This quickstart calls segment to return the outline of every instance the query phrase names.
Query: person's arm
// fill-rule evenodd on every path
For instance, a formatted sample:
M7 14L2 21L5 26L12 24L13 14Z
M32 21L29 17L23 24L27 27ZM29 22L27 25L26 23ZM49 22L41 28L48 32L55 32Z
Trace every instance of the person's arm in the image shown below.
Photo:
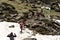
M6 36L9 37L10 37L10 33L9 35Z
M15 33L14 32L14 37L17 37Z

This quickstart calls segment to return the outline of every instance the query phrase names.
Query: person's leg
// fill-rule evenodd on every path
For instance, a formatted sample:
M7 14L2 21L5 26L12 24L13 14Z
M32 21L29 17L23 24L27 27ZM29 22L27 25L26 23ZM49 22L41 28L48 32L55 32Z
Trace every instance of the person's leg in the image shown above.
M22 33L22 26L21 29L20 27L21 31L20 32Z
M22 32L22 27L21 29L21 34Z

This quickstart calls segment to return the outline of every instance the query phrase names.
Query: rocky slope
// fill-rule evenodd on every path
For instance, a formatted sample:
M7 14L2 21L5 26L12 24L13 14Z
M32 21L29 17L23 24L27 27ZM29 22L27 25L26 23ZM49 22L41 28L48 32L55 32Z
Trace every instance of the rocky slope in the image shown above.
M52 10L44 9L46 8L42 9L41 10L41 5L34 4L26 3L22 3L19 1L15 0L11 1L7 0L6 1L2 0L0 2L0 21L4 21L13 22L18 22L18 23L22 20L25 24L26 27L32 30L36 33L38 32L39 33L45 35L60 35L60 31L58 30L60 30L60 26L59 22L54 22L57 20L60 20L60 14L59 13ZM52 20L55 19L56 19L56 20ZM52 11L53 11L53 12L52 13ZM45 13L46 13L46 14L45 15ZM52 14L53 14L53 15L52 16Z

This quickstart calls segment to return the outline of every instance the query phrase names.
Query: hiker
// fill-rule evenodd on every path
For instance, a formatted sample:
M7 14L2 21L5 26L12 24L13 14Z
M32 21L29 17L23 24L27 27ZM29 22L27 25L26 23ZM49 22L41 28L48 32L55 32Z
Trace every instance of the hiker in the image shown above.
M20 30L21 34L24 27L24 22L22 21L20 21L19 25L20 23L20 27L21 31Z
M13 32L12 32L6 36L10 38L10 40L14 40L14 36L15 38L16 36L15 32L13 36Z

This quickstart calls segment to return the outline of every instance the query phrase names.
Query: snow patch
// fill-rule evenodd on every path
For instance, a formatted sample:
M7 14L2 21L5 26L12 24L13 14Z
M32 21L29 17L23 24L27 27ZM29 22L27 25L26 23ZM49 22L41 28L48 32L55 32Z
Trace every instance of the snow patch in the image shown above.
M42 35L37 33L34 37L33 34L32 36L33 32L27 28L26 27L24 31L23 29L23 33L20 33L19 23L18 25L18 23L8 22L0 22L0 40L10 40L9 37L6 36L12 32L16 34L18 36L14 39L17 40L23 40L25 38L36 38L38 40L60 40L60 36L58 35L53 36L51 35ZM16 26L14 28L10 28L8 27L12 25Z

